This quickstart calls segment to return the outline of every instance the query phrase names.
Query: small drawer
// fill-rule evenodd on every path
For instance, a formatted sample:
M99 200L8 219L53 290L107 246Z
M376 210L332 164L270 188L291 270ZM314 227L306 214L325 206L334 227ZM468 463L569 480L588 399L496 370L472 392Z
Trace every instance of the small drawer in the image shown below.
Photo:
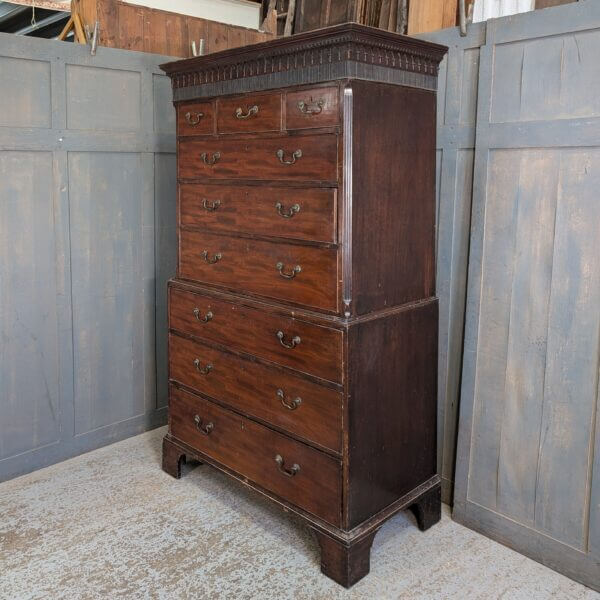
M213 234L205 232L180 229L179 278L214 284L235 291L241 291L333 312L337 311L337 270L338 262L336 249L273 242Z
M178 105L177 112L177 128L179 136L204 135L214 133L214 104L211 102L203 102L199 103L186 103Z
M340 392L254 361L238 357L233 354L217 350L200 342L169 334L169 368L170 378L248 415L274 425L292 434L336 452L341 452L342 434L342 401Z
M217 129L219 133L257 132L262 131L279 131L281 127L281 94L263 94L259 95L248 95L231 98L222 98L217 101Z
M286 93L286 129L299 129L334 126L339 124L339 91L337 87L324 87Z
M170 327L175 330L221 344L336 383L342 383L342 358L343 336L342 331L236 304L205 295L171 287L169 293Z
M341 461L206 400L172 386L170 392L169 410L170 430L172 436L289 502L336 526L341 525L341 490L342 476Z
M179 193L181 225L198 226L218 233L237 232L327 242L336 242L336 188L296 188L253 186L233 186L194 184L181 184Z
M322 135L272 136L256 139L233 139L229 137L200 140L184 140L179 142L178 174L181 179L234 179L238 178L258 180L313 181L337 182L337 134L323 134Z

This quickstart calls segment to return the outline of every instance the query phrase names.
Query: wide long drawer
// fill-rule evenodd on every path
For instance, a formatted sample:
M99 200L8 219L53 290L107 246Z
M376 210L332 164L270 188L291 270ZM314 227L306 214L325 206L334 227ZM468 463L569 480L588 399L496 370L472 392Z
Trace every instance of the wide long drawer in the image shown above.
M181 278L214 284L236 291L243 291L334 312L337 307L337 250L333 249L272 242L226 236L182 229L180 233L180 249L179 274Z
M341 453L342 422L341 392L324 387L300 377L285 373L278 369L219 350L202 343L170 334L169 339L169 358L170 378L241 411L278 427L302 438Z
M279 315L217 299L210 296L171 287L169 317L172 329L224 345L336 383L342 383L342 331Z
M237 232L324 242L336 242L336 188L295 188L291 187L193 184L181 184L179 192L180 210L180 224L205 228L214 232Z
M337 181L337 134L332 134L314 135L263 137L254 139L208 138L197 140L182 139L179 143L178 158L178 176L183 179L237 178L269 180L286 180Z
M169 409L170 431L173 436L284 499L338 527L341 521L341 462L324 453L201 398L171 386Z

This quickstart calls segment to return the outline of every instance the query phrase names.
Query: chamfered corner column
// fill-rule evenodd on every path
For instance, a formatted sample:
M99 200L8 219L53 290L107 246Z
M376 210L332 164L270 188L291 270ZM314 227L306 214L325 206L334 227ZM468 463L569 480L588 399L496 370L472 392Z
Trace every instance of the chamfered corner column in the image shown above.
M425 531L441 520L441 485L437 485L420 497L420 499L410 507L416 518L418 526L421 531Z
M344 587L349 588L369 573L370 569L370 552L373 540L378 530L372 531L358 540L348 544L337 540L322 532L314 530L321 549L321 569L323 573Z

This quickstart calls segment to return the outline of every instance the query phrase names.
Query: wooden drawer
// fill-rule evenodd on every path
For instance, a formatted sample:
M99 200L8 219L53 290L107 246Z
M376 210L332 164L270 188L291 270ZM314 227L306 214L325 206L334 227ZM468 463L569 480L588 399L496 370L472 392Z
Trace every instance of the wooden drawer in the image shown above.
M279 369L212 348L202 343L170 334L169 339L169 354L170 378L243 412L331 450L341 452L342 423L341 418L341 393L294 375L283 372Z
M292 129L312 128L319 127L334 126L339 124L339 91L337 87L326 87L303 90L296 92L288 92L286 96L286 129Z
M179 193L180 203L180 217L182 225L198 226L217 232L228 232L237 231L246 233L327 242L336 242L336 188L304 188L212 185L198 184L181 184Z
M219 99L217 103L217 132L222 133L272 131L279 131L281 127L281 94L271 94L247 95L239 97Z
M211 102L194 102L190 103L179 104L177 108L177 132L179 136L214 134L214 104Z
M181 179L240 178L262 180L299 180L337 182L337 134L324 134L320 135L286 136L266 137L259 139L234 139L226 137L198 140L183 140L179 142L178 174Z
M334 525L341 525L341 462L328 455L201 398L171 386L169 413L171 435L284 499ZM294 476L288 476L282 469L295 470ZM276 457L280 457L281 466L276 461ZM210 432L205 435L200 429Z
M235 304L204 295L181 290L171 287L169 303L170 328L230 347L337 383L342 383L342 343L343 335L341 331ZM278 336L280 332L284 334L281 341ZM297 343L291 343L295 338Z
M179 274L181 278L214 284L236 291L243 291L334 312L337 308L337 250L332 249L239 238L180 229L180 249Z

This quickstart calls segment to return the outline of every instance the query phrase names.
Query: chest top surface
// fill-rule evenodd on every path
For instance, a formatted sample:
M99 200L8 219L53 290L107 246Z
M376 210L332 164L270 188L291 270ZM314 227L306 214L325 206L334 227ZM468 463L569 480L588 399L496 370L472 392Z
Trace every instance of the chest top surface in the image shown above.
M174 102L308 84L314 84L343 79L358 79L402 85L431 90L436 90L439 63L448 49L444 46L354 23L348 23L338 26L320 29L271 41L164 64L160 66L172 79Z

